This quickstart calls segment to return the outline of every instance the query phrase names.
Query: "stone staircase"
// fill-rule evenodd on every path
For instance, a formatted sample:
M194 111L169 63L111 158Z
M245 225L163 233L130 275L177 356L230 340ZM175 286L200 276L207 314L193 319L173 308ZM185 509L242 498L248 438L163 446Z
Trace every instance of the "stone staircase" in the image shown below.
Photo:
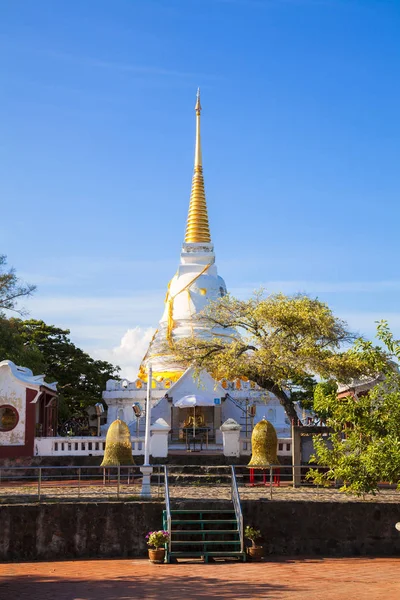
M210 507L206 499L185 502L184 506L172 506L170 496L168 467L164 466L165 499L166 505L163 514L163 528L170 533L170 540L166 546L166 562L170 563L179 558L203 558L204 562L218 558L230 558L245 561L246 557L243 535L243 519L235 471L234 467L230 467L231 493L231 502L227 505ZM229 472L224 471L224 479L229 477ZM203 466L203 478L205 469L207 468ZM201 477L199 472L196 477Z
M226 558L235 558L245 560L246 556L241 547L241 543L239 527L234 509L207 509L197 506L197 508L171 510L171 538L167 554L167 562L171 562L178 558L190 558L201 557L206 563L211 558L221 557ZM164 511L164 529L168 528L166 511Z

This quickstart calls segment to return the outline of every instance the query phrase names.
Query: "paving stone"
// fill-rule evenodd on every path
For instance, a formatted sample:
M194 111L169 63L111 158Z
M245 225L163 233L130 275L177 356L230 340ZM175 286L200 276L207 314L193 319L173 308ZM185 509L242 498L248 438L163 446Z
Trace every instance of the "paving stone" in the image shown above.
M168 565L154 565L145 560L103 560L0 564L0 600L127 600L131 599L158 600L222 599L239 600L398 600L400 596L399 572L400 568L400 558L386 559L379 558L327 559L295 559L285 558L256 563L238 563L218 562L207 565L191 562Z

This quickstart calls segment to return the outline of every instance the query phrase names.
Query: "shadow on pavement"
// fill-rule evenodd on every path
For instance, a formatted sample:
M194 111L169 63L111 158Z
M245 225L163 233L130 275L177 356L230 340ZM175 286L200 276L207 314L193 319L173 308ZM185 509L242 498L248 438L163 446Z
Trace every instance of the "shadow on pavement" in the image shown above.
M288 585L272 585L267 582L263 583L247 581L228 581L208 576L205 568L204 577L177 577L175 573L170 575L154 573L154 577L142 577L139 572L132 576L118 576L111 579L98 580L70 579L62 577L47 576L27 576L1 577L0 582L0 599L34 600L127 600L139 598L146 600L214 599L253 600L258 598L279 600L281 594L288 594L292 590Z

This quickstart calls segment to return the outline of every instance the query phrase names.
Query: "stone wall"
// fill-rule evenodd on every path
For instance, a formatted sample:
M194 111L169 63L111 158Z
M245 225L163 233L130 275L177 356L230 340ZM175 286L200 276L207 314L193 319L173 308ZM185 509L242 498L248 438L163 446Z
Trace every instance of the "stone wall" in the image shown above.
M138 557L146 554L145 536L149 530L162 527L162 514L163 504L156 502L135 502L129 503L63 503L32 505L12 505L0 506L0 560L48 560L66 558L91 557Z
M323 556L350 556L367 555L376 556L400 554L400 534L395 528L396 522L400 521L400 506L394 503L346 502L255 501L243 501L244 523L252 524L260 528L263 536L265 549L268 554L282 555Z
M139 502L81 503L71 504L7 505L0 506L0 560L43 560L88 557L137 557L146 555L145 535L149 530L162 527L163 502ZM400 535L393 526L400 520L400 507L395 504L380 504L356 502L331 503L327 502L305 502L255 501L243 501L244 524L253 524L261 529L267 554L295 556L347 556L370 555L379 556L400 554ZM228 508L230 503L207 501L207 508ZM181 502L180 508L194 507Z

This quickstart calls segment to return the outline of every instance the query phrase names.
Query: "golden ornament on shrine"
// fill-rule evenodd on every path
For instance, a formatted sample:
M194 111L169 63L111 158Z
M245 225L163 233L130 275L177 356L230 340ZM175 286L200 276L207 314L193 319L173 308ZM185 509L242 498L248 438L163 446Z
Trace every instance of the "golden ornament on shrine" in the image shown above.
M131 435L128 426L124 421L117 419L109 427L106 438L106 443L103 461L100 466L105 467L124 465L130 465L134 464L132 453Z
M265 468L279 463L277 456L278 439L275 428L270 422L263 418L253 429L251 441L252 443L252 456L248 466L252 468Z

